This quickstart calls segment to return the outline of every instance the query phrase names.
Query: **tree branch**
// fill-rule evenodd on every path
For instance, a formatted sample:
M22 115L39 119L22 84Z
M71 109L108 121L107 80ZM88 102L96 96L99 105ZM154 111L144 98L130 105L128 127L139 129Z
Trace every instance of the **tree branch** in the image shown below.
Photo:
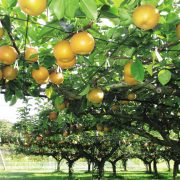
M1 21L0 21L2 25L4 28L4 30L5 28L7 32L10 39L12 43L12 45L16 50L19 55L20 55L20 52L17 45L16 44L16 43L13 37L11 32L7 30L5 25L2 19Z
M131 131L131 132L133 131L134 133L146 138L149 139L154 142L163 146L167 146L172 148L175 149L176 152L180 152L180 143L177 141L171 140L170 142L165 140L162 140L154 136L143 130L139 129L135 128L137 127L132 127L133 126L129 127L124 127L127 129Z
M160 52L166 50L166 48L167 48L178 45L179 43L180 45L180 40L176 42L171 42L164 45L163 46L158 48L159 53ZM153 50L155 50L154 48Z

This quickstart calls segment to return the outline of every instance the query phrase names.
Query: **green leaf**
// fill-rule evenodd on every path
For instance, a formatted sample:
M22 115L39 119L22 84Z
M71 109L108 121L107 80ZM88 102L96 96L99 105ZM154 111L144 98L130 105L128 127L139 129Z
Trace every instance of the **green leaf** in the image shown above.
M143 81L144 79L144 68L142 62L140 60L136 60L136 61L132 63L131 68L131 72L134 78L139 81Z
M166 23L171 24L176 24L174 23L179 22L179 18L177 13L173 12L175 13L172 12L167 15L167 19Z
M12 8L16 6L17 2L17 0L8 0L9 7L10 7Z
M80 7L82 11L83 12L84 12L87 17L91 19L96 19L97 17L97 8L96 1L94 0L81 0L80 3Z
M44 26L45 27L42 27L40 32L39 33L39 37L40 37L44 38L42 37L47 36L52 32L52 29L48 27Z
M74 18L76 12L79 7L79 0L65 0L65 16L69 18Z
M117 8L120 7L121 3L125 0L112 0L116 8L117 6Z
M16 90L15 95L16 93L16 97L20 99L24 98L24 95L22 90L21 89L17 89L19 90Z
M17 0L2 0L1 3L2 3L2 7L6 9L8 8L12 8L12 7L16 6L17 2Z
M168 70L161 70L158 74L158 78L159 82L163 85L165 85L170 81L171 77L171 72Z
M13 95L11 91L8 89L7 89L5 93L5 94L4 98L6 102L10 101L11 100Z
M1 0L1 4L3 8L7 8L8 7L8 3L7 0Z
M45 67L50 68L55 64L55 58L50 56L45 56L43 60L43 63Z
M10 106L13 106L17 101L17 97L14 95L11 100L10 102Z
M48 98L52 98L51 97L53 93L53 89L51 85L50 87L45 90L45 93Z
M35 62L35 64L34 62L32 66L34 70L35 68L36 70L39 69L39 66L38 62Z
M124 8L119 8L119 12L121 12L119 14L120 20L125 21L131 21L131 19L132 19L130 14L128 10Z
M64 100L63 96L59 96L58 97L57 96L55 100L55 104L56 108L59 104L62 104Z
M88 93L90 89L90 85L88 84L86 88L78 95L83 96L87 94L88 94Z
M153 64L151 64L147 66L146 69L148 73L152 76L153 74Z
M118 8L114 7L111 7L109 6L105 5L101 8L101 12L100 12L102 17L111 18L119 18L119 16L118 13L119 15Z
M64 17L65 11L65 0L55 0L57 1L53 1L52 7L54 12L58 19L62 19Z
M154 6L158 6L157 5L159 1L157 0L142 0L141 3L141 5L148 4L150 4Z

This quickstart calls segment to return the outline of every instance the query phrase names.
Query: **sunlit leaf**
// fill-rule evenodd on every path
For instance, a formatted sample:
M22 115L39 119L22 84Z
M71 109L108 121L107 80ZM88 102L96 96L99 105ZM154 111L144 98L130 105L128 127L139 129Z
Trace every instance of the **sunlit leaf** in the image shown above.
M81 10L83 11L88 18L92 19L96 19L97 17L97 8L96 1L94 0L81 0L80 3Z
M84 90L78 95L83 96L87 94L88 94L88 93L90 89L90 85L88 84Z
M65 0L65 16L70 17L68 18L73 18L75 15L76 10L79 8L79 0Z
M53 91L53 89L51 85L50 87L45 90L45 93L48 98L51 98Z
M144 68L142 62L140 60L136 60L136 61L132 63L131 68L131 72L134 78L139 81L143 81L144 79Z
M170 81L171 77L171 72L168 70L161 70L158 74L158 78L159 82L163 85L165 85Z

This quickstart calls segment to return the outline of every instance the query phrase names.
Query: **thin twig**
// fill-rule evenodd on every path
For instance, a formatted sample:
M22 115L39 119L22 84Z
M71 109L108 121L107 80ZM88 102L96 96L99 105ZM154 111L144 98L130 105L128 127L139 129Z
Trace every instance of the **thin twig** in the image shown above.
M166 48L167 48L178 45L179 43L180 45L180 40L176 42L174 42L168 43L164 45L163 46L158 48L159 53L160 52L166 50Z
M64 32L63 30L59 28L54 27L46 24L45 25L40 23L35 22L31 20L30 22L29 20L29 22L34 24L43 26L47 27L58 30L62 32ZM24 22L28 21L26 19L18 18L10 16L8 16L10 18L14 20L22 21L26 21ZM5 17L3 16L7 16L8 15L1 15L0 13L0 16ZM65 32L66 33L71 33L69 32Z
M64 39L66 39L70 37L74 34L76 34L71 32L66 32L59 28L55 27L45 24L46 25L39 23L35 22L31 20L28 21L31 23L45 27L47 27L55 30L59 30L60 31L69 34L67 33L71 33L72 34L68 36ZM107 40L96 37L94 37L94 39L102 41L109 43L119 44L117 43L119 42L110 41L112 40ZM7 16L10 18L14 20L22 21L26 22L27 20L26 19L18 18L10 16ZM84 27L85 28L78 31L83 31L84 29L84 31L90 28L88 25ZM0 13L0 16L4 16L3 17L6 15L1 15Z
M26 21L26 30L25 34L24 47L24 55L25 53L26 47L28 34L28 30L29 20L29 16L28 14Z

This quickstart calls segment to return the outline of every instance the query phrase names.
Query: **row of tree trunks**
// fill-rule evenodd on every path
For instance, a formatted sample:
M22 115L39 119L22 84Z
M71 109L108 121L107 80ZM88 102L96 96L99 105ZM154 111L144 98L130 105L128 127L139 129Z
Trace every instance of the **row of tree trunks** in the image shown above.
M157 176L158 174L157 164L157 160L155 159L151 162L147 163L147 162L145 163L146 169L148 173L153 173L154 171L154 175ZM99 162L98 167L98 171L99 175L98 180L101 180L103 177L104 170L104 166L105 162ZM179 171L179 162L177 161L174 162L173 175L173 180L176 180L177 176L177 174ZM117 173L116 165L118 161L108 161L111 163L113 172L113 176L116 177ZM125 159L127 160L123 160L122 162L124 170L125 171L127 171L127 161L129 160ZM171 170L170 165L170 161L165 161L167 162L168 170L169 171ZM90 172L90 164L92 164L88 162L88 172ZM152 167L151 165L153 161L153 169L152 171Z
M157 164L157 160L155 159L151 162L144 162L147 172L150 173L154 172L154 175L157 176L158 174ZM100 161L97 163L98 173L98 180L102 180L103 179L104 169L105 161ZM177 175L179 171L179 163L178 161L174 161L173 176L173 180L175 180L177 179ZM73 165L75 161L67 160L68 167L69 171L69 180L73 179L72 178L73 170ZM117 173L116 165L118 161L108 161L111 163L113 172L113 176L116 177ZM62 157L60 160L59 158L55 158L57 162L57 169L56 167L57 172L60 172L60 164L62 160ZM128 159L123 159L122 162L122 166L123 164L124 171L127 171L127 163ZM88 168L88 172L91 172L91 160L88 160L87 158ZM166 161L168 169L169 172L170 170L170 161ZM151 165L153 162L153 170L152 172L152 167Z
M116 177L117 173L116 165L118 161L114 160L116 161L110 161L109 159L110 164L111 162L113 172L113 176ZM122 160L122 163L124 171L127 171L127 163L128 159L124 159L126 160Z
M144 166L145 164L146 172L148 173L152 173L152 166L151 165L152 161L149 161L143 160Z
M176 180L177 179L177 175L179 171L179 166L180 162L178 161L174 161L173 174L173 180ZM153 162L153 172L155 176L158 176L157 161L158 160L154 159ZM145 162L144 162L146 169L148 173L152 173L152 169L151 164L152 162L147 162L149 163ZM168 171L171 171L170 160L167 161L166 159L166 161L168 169Z

